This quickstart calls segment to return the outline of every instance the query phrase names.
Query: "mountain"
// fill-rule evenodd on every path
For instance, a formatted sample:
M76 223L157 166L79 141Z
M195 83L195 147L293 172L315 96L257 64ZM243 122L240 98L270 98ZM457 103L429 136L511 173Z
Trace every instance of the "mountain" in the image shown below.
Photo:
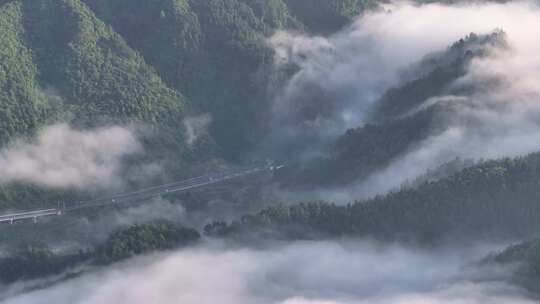
M44 126L58 122L67 122L78 128L83 128L112 124L143 126L143 131L138 135L147 153L144 157L163 164L168 170L167 175L189 174L189 167L216 158L243 161L246 154L259 141L264 130L266 116L271 103L267 91L274 53L265 40L277 30L286 29L314 32L332 32L366 7L366 3L346 0L314 1L208 0L201 1L181 0L130 1L122 0L62 0L58 1L2 0L0 6L0 146L4 146L16 139L31 137ZM59 197L73 197L74 193L58 192L24 184L2 186L0 196L3 206L41 206L46 201L57 201ZM201 136L194 144L186 144L184 118L208 113L211 120L208 135ZM314 24L307 15L302 15L308 8L318 15L344 16L339 23Z
M73 123L84 126L101 123L136 122L177 130L182 127L179 123L186 114L211 113L213 121L210 132L226 158L239 158L238 153L249 149L259 137L262 117L269 106L266 90L273 53L265 41L275 30L286 29L310 30L308 25L303 25L297 15L309 7L317 8L318 15L330 11L351 17L365 6L362 2L343 0L316 2L312 7L303 1L213 0L198 1L178 0L146 1L102 0L43 1L11 0L0 3L0 25L2 52L0 85L2 89L0 100L4 118L0 127L0 143L6 143L12 138L22 134L30 134L48 122L69 117ZM171 141L182 143L181 133ZM325 30L335 30L329 26Z
M263 76L258 74L264 65L271 63L272 55L264 43L265 35L272 29L269 24L280 26L288 20L278 20L286 12L281 12L273 19L268 19L268 25L263 16L256 16L250 6L240 1L117 1L103 1L87 0L86 2L100 18L109 24L128 41L131 46L140 52L170 86L183 93L191 100L191 104L197 112L212 114L211 133L228 157L232 157L249 146L249 142L254 136L248 131L256 129L257 114L264 110L264 82L257 79Z
M447 122L452 117L458 116L458 110L452 105L457 105L464 96L470 96L475 91L473 87L454 86L455 81L464 76L473 59L485 57L493 48L507 48L506 35L503 31L497 31L487 35L471 34L453 44L445 50L431 54L402 73L402 79L399 85L388 90L374 105L369 122L362 126L348 131L337 139L329 149L329 155L313 159L307 162L295 165L284 171L278 180L288 187L310 188L314 187L344 185L360 180L389 165L397 157L410 150L427 137L439 135L448 128ZM463 121L462 126L469 122Z

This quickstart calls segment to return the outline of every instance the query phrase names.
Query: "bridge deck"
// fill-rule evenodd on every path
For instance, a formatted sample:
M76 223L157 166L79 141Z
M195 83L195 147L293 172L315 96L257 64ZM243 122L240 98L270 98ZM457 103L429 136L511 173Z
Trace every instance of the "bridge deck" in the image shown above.
M131 192L118 194L103 198L87 201L72 202L64 205L60 208L54 208L37 210L25 211L9 214L0 215L0 223L12 223L27 220L36 220L43 217L58 216L62 215L66 212L82 209L125 203L136 199L140 200L160 196L166 194L184 191L197 188L219 183L229 180L265 171L274 171L283 168L283 166L265 166L263 167L253 167L234 172L224 173L197 177L175 182L145 188Z

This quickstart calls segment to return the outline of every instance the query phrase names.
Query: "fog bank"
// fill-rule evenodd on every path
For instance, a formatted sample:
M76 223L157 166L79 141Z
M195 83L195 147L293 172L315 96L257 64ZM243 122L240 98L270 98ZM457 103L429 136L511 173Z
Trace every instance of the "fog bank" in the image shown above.
M305 242L281 245L265 250L225 248L221 245L204 247L136 259L102 272L90 274L49 288L6 300L6 304L46 303L71 304L141 303L201 303L245 304L260 303L395 303L511 303L516 304L534 303L520 294L520 290L499 282L478 282L479 274L472 272L466 264L484 255L491 247L444 249L429 251L415 250L394 245L380 245L364 241L349 242Z

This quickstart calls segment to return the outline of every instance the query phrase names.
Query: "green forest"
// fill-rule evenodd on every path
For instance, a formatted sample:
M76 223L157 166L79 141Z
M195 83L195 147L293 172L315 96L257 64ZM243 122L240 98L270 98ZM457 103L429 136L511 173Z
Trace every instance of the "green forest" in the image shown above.
M301 1L214 0L210 1L167 0L159 1L102 1L98 0L34 1L2 1L0 10L1 54L1 89L2 121L0 142L5 144L14 136L31 134L46 123L64 118L68 113L74 124L86 126L102 120L110 123L136 121L167 130L180 127L179 122L186 113L211 113L214 119L211 132L224 156L233 156L238 148L249 149L263 127L259 123L269 105L265 95L267 80L273 54L265 42L266 37L278 29L295 29L315 32L336 31L371 4L347 0L305 2ZM313 19L328 14L328 24L314 24Z
M537 185L540 178L540 154L536 153L520 158L486 161L464 169L454 174L439 180L424 182L414 188L406 188L364 201L359 201L343 206L337 205L330 202L309 202L298 204L273 206L256 213L243 216L240 220L229 224L218 222L209 224L205 229L208 234L222 235L249 234L268 231L275 233L278 238L296 238L305 239L341 236L370 237L383 240L433 244L446 239L475 236L481 238L524 238L536 236L540 228L537 215L540 207L537 200L539 194Z
M534 292L538 292L538 282L540 279L540 240L535 239L532 240L512 245L499 252L496 252L485 258L481 263L485 265L500 265L510 267L511 270L506 279L509 280L519 282L519 284Z
M89 290L101 283L85 284L88 275L120 278L131 285L135 267L155 285L155 302L160 302L160 288L168 288L176 302L202 291L205 297L190 298L193 303L209 301L210 290L230 295L233 303L318 303L409 301L412 294L428 303L447 303L436 297L470 285L469 291L487 302L509 289L525 297L540 295L540 119L537 53L540 47L532 33L540 17L538 4L504 1L415 1L407 3L367 0L0 0L0 210L0 214L46 209L54 211L46 218L30 217L20 222L0 221L0 301L41 291L75 281ZM111 148L113 156L67 148L73 155L48 158L27 145L39 143L41 133L57 123L82 132L120 126L134 135L132 151L90 138L90 151ZM43 161L15 166L20 172L42 172L82 158L84 164L37 180L2 169L1 165L24 158ZM76 184L81 172L91 174L100 186ZM173 289L157 272L169 264L169 278L177 284ZM47 179L68 179L67 186L50 186ZM388 190L381 194L375 182L383 182ZM195 286L202 276L209 285ZM67 141L68 146L82 145L80 141ZM414 272L424 268L433 270L427 274ZM387 253L395 260L386 267ZM449 261L432 261L438 254ZM180 280L188 273L189 285ZM372 291L382 284L380 294Z
M183 227L175 223L161 221L157 223L137 224L117 231L110 235L105 242L94 247L67 254L54 252L45 244L38 244L19 249L9 256L0 258L0 283L11 283L16 281L32 279L53 275L58 275L70 268L78 266L107 265L136 256L153 252L177 249L192 244L200 239L200 235L196 230Z

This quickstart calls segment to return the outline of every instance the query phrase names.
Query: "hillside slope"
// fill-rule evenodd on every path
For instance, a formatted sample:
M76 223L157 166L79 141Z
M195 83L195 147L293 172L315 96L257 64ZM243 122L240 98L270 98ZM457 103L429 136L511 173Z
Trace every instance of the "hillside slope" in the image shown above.
M266 92L274 53L265 40L275 31L283 28L318 32L300 21L298 5L310 6L305 2L245 0L161 0L157 1L93 0L2 0L0 4L0 147L23 137L31 137L44 126L65 121L78 129L113 124L135 126L147 153L143 157L162 164L169 176L189 174L189 166L215 158L244 160L245 153L260 139L270 102ZM73 193L59 193L24 184L1 185L0 200L3 207L28 208L45 205L62 197L72 197ZM186 143L184 118L210 113L209 134L205 133L194 143ZM339 9L345 2L348 10L359 12L364 8L362 2L337 0L333 6L316 4L318 11Z
M454 82L464 75L473 60L485 56L494 48L506 48L506 34L500 30L488 35L471 34L448 47L446 50L428 55L422 60L403 72L403 79L398 86L389 89L374 105L369 122L359 128L349 130L339 137L329 149L328 156L318 158L291 168L281 176L282 183L290 187L310 188L324 186L346 185L360 180L389 165L393 160L416 147L422 141L431 136L437 136L455 124L464 126L472 122L465 120L460 121L458 104L467 96L473 94L475 87L453 87Z
M33 132L40 124L44 123L47 106L47 101L44 95L40 93L38 78L38 69L33 60L31 51L24 42L23 11L21 3L14 2L0 6L0 27L2 33L0 47L0 144L6 144L11 138Z
M538 202L540 177L540 154L536 153L525 157L488 161L465 169L455 174L436 181L426 182L414 189L407 188L365 201L361 201L345 206L339 206L324 202L313 202L297 205L272 207L255 214L245 216L239 221L225 227L221 225L208 226L208 231L217 233L258 232L267 230L295 238L306 238L313 234L337 236L344 235L362 237L369 236L380 239L399 240L414 240L422 242L436 242L448 238L467 238L471 237L490 238L499 238L528 237L537 235L540 230L540 206Z
M320 13L337 11L351 17L366 7L363 2L344 0L309 4L302 2L275 0L270 1L248 0L165 0L155 1L95 0L49 1L7 0L0 3L4 22L0 28L1 45L6 48L1 65L10 74L0 79L1 83L8 81L6 77L16 79L16 85L1 84L6 87L0 94L2 106L14 108L3 112L8 116L1 128L1 143L6 143L13 134L29 134L43 123L43 108L54 107L55 114L63 119L72 118L73 123L84 126L109 122L141 122L154 126L166 126L174 131L182 127L179 123L186 111L195 114L210 113L213 121L209 131L221 148L222 155L237 160L240 153L254 146L263 131L264 119L270 105L266 90L269 82L273 53L266 43L266 38L278 29L312 30L307 22L303 25L297 15L309 7L316 8ZM172 138L168 142L181 142L182 138ZM325 30L332 31L338 29L328 26ZM18 103L19 96L27 101ZM19 120L25 123L12 123Z
M182 120L189 105L187 99L177 91L168 87L138 53L129 47L123 39L108 26L99 20L87 6L78 0L52 1L36 1L15 0L4 3L0 8L0 112L2 116L0 123L0 144L7 144L23 136L28 137L44 126L60 122L67 122L78 128L84 128L112 124L145 126L145 133L140 135L147 152L146 156L156 161L175 160L169 167L171 172L179 172L187 160L193 159L192 150L200 147L189 147L185 144ZM71 197L68 193L58 193L29 185L11 184L1 186L0 199L2 207L30 208L57 201L59 195ZM198 159L214 153L211 144L204 147L205 152L196 152Z
M507 266L511 269L510 273L507 273L507 280L520 285L529 290L537 294L540 293L540 239L536 239L527 241L509 246L500 252L494 253L486 258L482 263L489 265Z
M9 18L10 11L18 13L18 20L7 22L0 29L3 34L0 39L6 40L1 45L11 45L18 44L22 55L12 59L22 69L34 69L33 73L26 73L23 83L34 81L35 90L50 95L56 95L64 101L63 110L75 116L74 120L89 124L101 117L109 118L114 122L125 122L135 120L151 124L159 124L165 121L179 118L186 105L186 100L181 94L168 88L154 71L136 52L129 48L122 38L97 18L84 4L77 0L71 1L11 1L2 7L4 18ZM8 74L16 75L15 69ZM17 103L14 97L10 102Z

